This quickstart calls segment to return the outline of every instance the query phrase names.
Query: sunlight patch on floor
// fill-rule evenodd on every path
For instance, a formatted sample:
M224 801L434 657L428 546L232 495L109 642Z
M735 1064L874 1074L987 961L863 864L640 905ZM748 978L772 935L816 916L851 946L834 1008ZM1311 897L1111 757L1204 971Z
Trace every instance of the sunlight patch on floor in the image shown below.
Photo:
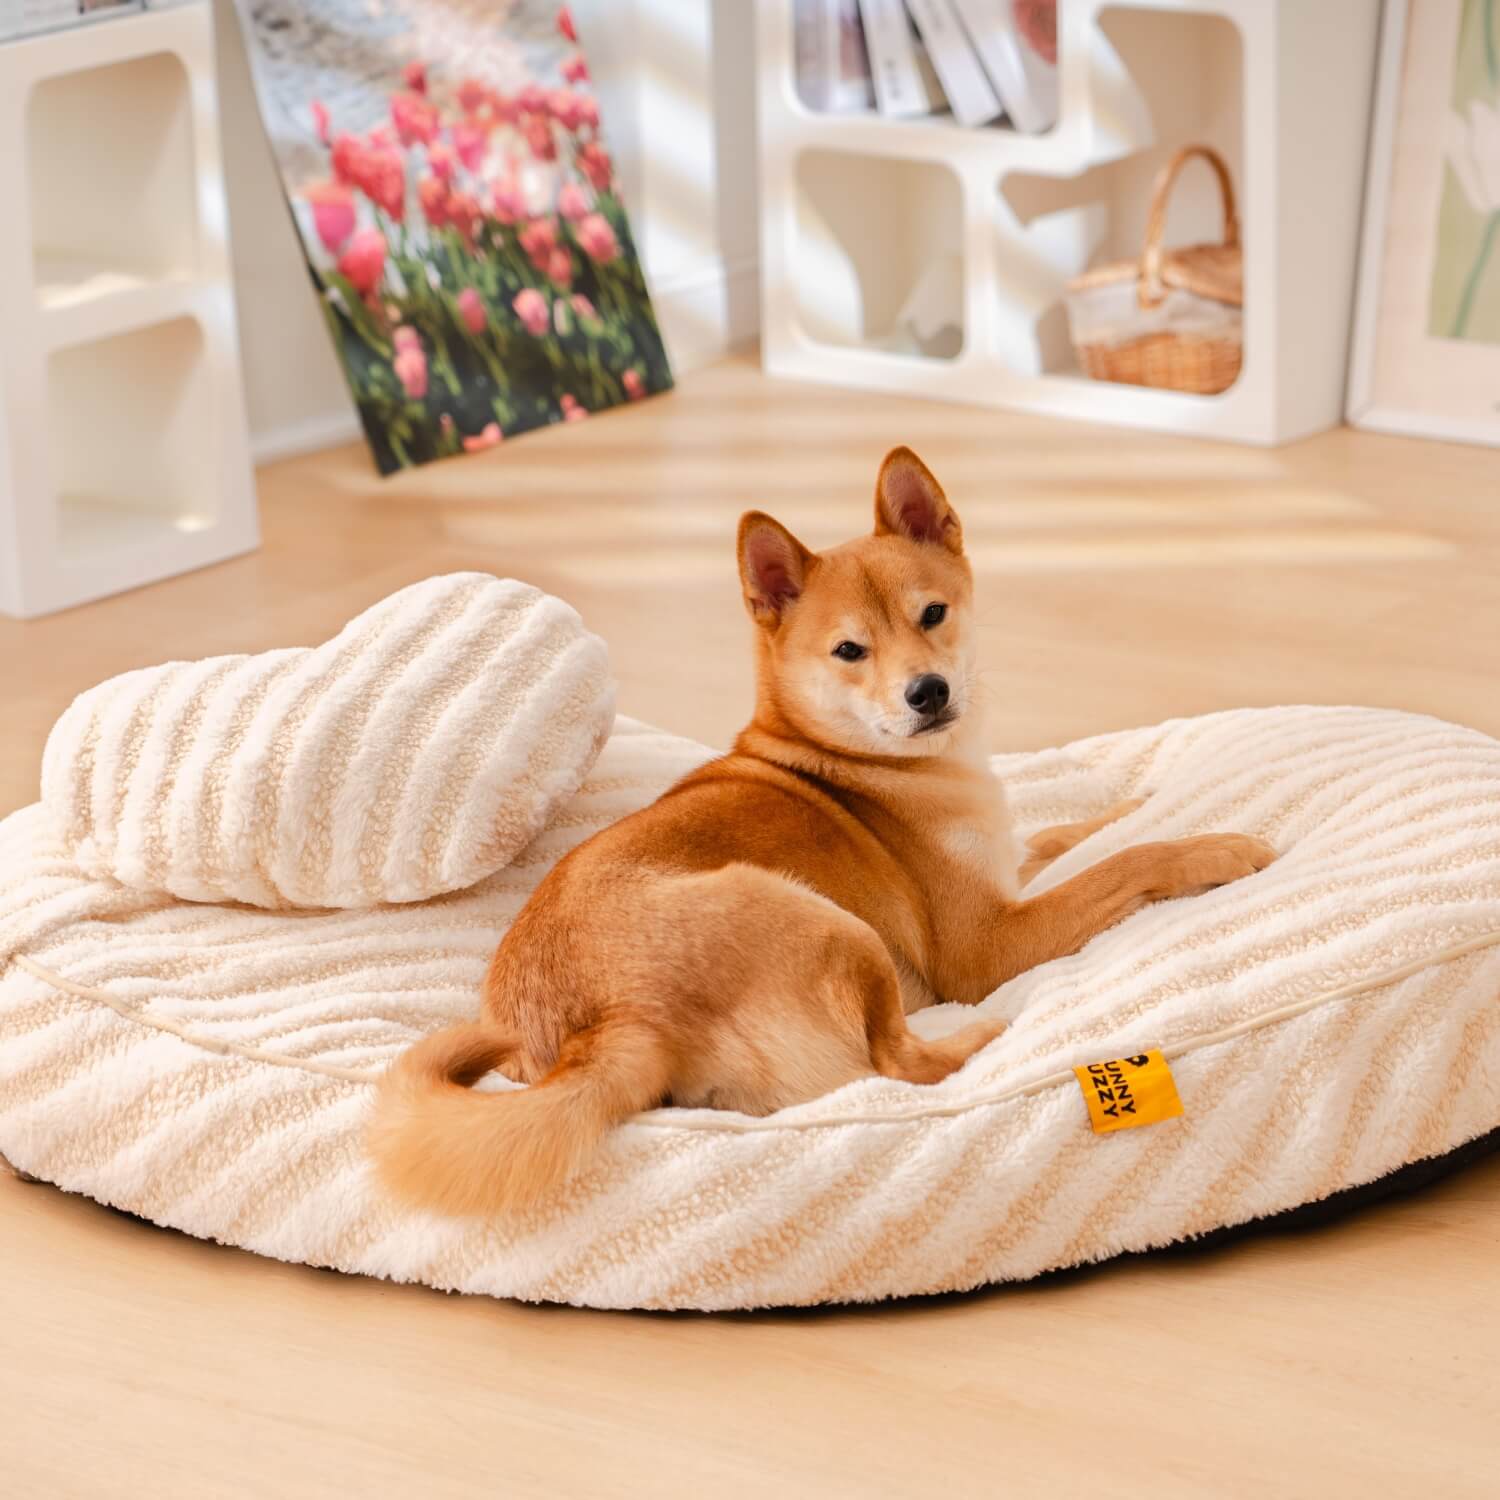
M1421 562L1454 556L1455 546L1441 538L1397 530L1301 527L1217 533L1175 531L1156 535L1025 538L972 541L967 551L977 574L1077 572L1228 567L1268 563L1285 566L1392 561ZM680 545L622 546L607 551L563 549L550 561L560 574L583 582L606 584L722 581L733 575L733 563L725 546L688 541Z
M1035 539L979 544L967 550L977 572L1085 571L1170 567L1205 567L1270 562L1288 565L1369 561L1382 559L1414 561L1451 557L1457 549L1440 538L1402 531L1306 528L1221 534L1082 539Z
M971 548L985 536L1052 529L1242 527L1264 524L1370 519L1377 514L1368 503L1333 490L1247 487L1225 493L1125 491L1115 494L1063 494L1032 498L968 502L959 510ZM681 500L644 503L623 500L607 505L608 528L627 536L715 541L731 547L738 515L746 508L766 508L816 548L867 532L869 525L866 506L801 499L789 493L785 498L696 505ZM442 510L439 525L444 538L486 547L548 542L573 533L570 519L596 529L602 521L597 501L586 506L564 499L538 509L450 507Z

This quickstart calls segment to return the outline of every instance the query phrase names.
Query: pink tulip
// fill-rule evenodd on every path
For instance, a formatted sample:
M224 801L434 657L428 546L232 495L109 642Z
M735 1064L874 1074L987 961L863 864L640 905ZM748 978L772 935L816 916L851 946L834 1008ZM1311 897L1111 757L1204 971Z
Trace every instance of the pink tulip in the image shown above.
M565 394L559 399L565 422L575 422L587 419L588 411L577 403L576 399L569 394Z
M558 211L566 218L572 221L580 220L591 210L587 196L577 184L569 182L559 190L557 205Z
M590 321L598 321L598 313L593 303L584 294L574 294L570 300L575 313L581 320Z
M567 249L560 247L550 253L544 273L565 291L571 286L573 275L573 263L571 255Z
M456 302L461 321L471 334L477 335L483 332L487 323L487 312L484 302L477 290L471 287L465 287L458 295Z
M533 288L526 288L517 293L512 303L513 309L527 331L534 336L540 336L548 330L549 318L547 303L542 293Z
M517 98L493 94L490 98L490 106L496 122L514 125L518 124L524 112Z
M488 88L481 82L473 78L466 78L458 85L457 96L460 107L466 114L473 114L479 111L490 96Z
M326 146L330 144L330 125L329 114L325 106L318 99L310 102L310 111L317 137L322 144Z
M578 95L577 113L578 117L578 129L586 126L595 131L599 128L600 118L597 100L591 95Z
M368 133L368 142L372 147L383 150L390 149L395 143L395 139L390 129L383 124L372 128Z
M417 93L404 92L393 95L391 99L391 114L398 138L404 147L418 143L427 144L436 139L440 127L436 110Z
M451 178L456 165L454 149L441 141L435 141L428 146L427 154L429 167L433 174L444 182L448 182Z
M581 53L574 53L564 60L560 68L561 76L566 80L573 83L586 82L590 76L586 61Z
M574 163L588 180L596 192L603 192L609 188L612 175L612 163L608 153L597 141L591 141L579 148Z
M524 252L535 262L544 261L558 244L556 221L549 218L531 220L519 233L519 242Z
M404 350L414 348L420 349L420 337L414 328L408 325L402 325L395 328L393 332L393 344L398 352Z
M335 180L350 187L359 185L363 170L363 162L366 150L364 143L357 136L342 131L331 143L331 161Z
M361 295L368 296L373 293L382 278L387 247L384 236L375 228L363 228L354 233L337 264L339 271Z
M349 188L341 183L331 181L312 185L305 191L304 198L312 210L315 230L324 247L331 253L336 253L354 231L356 219L353 195Z
M523 133L533 156L537 161L548 162L555 160L557 155L557 149L551 125L545 117L539 114L530 116L523 127Z
M571 131L577 130L582 118L583 95L568 89L558 89L551 92L548 97L548 109L551 114L564 129Z
M515 106L522 114L540 114L547 110L548 92L536 82L528 82L516 95L514 99Z
M449 209L449 195L447 182L442 177L434 176L422 180L418 185L418 197L425 218L431 227L440 228L448 221Z
M513 178L496 184L492 196L492 205L495 216L503 224L514 224L526 215L526 199L520 186Z
M482 211L478 202L472 195L464 192L452 192L447 203L447 217L449 225L458 231L466 246L471 249L482 218Z
M394 360L393 368L408 398L418 400L426 395L428 382L427 358L419 348L402 351Z
M619 256L620 250L616 236L608 221L600 213L591 213L578 222L573 229L580 246L591 259L600 264L612 262Z
M404 331L408 333L413 331L397 329L397 352L392 366L409 399L419 400L425 396L428 388L428 372L427 359L414 333L409 341L403 343L399 336Z
M426 95L428 88L425 63L419 60L413 60L407 64L403 70L403 79L408 89L419 95Z
M567 40L576 43L578 39L569 4L564 4L559 10L557 18L557 27L559 31Z
M490 422L478 435L464 436L463 445L465 451L472 452L479 451L499 444L504 436L497 422Z
M405 170L403 157L399 151L388 148L379 148L371 154L366 181L361 184L368 196L392 218L399 222L404 218L405 202Z
M453 146L465 168L471 172L478 172L483 161L487 143L486 133L479 127L469 122L461 122L453 126L452 133Z
M342 184L356 187L398 221L403 217L405 193L404 160L400 152L389 146L378 142L373 131L367 142L343 132L333 140L332 162L335 179Z
M632 368L624 372L621 380L629 400L634 401L642 399L646 393L644 382L638 370Z

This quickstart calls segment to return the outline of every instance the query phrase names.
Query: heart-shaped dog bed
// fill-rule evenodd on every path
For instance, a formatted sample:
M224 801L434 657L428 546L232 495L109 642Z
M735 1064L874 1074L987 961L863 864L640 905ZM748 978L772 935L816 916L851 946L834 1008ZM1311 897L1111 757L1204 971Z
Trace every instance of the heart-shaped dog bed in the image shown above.
M57 722L44 751L42 797L65 850L81 872L196 901L238 901L261 907L357 907L422 900L468 886L508 864L580 785L610 730L614 699L606 648L569 605L526 584L472 572L433 578L399 591L362 613L324 646L165 664L124 674L82 694Z
M1460 1147L1500 1125L1500 743L1474 731L1388 711L1303 708L1221 713L995 761L1022 829L1092 817L1124 797L1152 795L1043 872L1040 888L1131 842L1230 828L1265 836L1284 852L1270 869L1219 891L1149 907L1068 957L1019 976L983 1004L1013 1025L957 1074L930 1088L873 1078L762 1120L717 1111L652 1111L613 1131L585 1173L531 1211L482 1223L410 1213L380 1192L362 1145L375 1080L402 1048L425 1033L477 1013L483 972L497 940L547 869L585 837L650 800L710 752L622 720L583 787L513 864L469 889L419 904L315 913L191 905L96 878L80 866L41 806L0 822L0 1151L22 1170L163 1224L288 1260L474 1292L605 1307L724 1308L859 1300L978 1286L1149 1248L1325 1199ZM1073 1068L1155 1049L1167 1056L1184 1112L1161 1123L1096 1135ZM965 1024L973 1013L943 1006L910 1018L928 1036Z

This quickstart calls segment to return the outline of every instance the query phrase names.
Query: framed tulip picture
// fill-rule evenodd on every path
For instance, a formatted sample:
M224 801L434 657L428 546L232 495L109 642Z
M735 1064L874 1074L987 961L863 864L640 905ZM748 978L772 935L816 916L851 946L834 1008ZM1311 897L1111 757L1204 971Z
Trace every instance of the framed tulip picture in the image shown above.
M1386 0L1371 143L1347 408L1349 420L1359 427L1500 445L1500 0Z
M615 179L588 70L568 6L549 0L238 0L260 107L322 311L343 365L375 461L383 473L499 443L542 425L583 420L592 413L668 389L672 377Z

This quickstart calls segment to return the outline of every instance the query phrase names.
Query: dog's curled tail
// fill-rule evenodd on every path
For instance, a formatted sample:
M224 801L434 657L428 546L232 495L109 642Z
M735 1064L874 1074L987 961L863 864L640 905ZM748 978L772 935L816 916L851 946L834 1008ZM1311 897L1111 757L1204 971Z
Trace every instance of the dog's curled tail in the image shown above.
M667 1089L665 1059L658 1043L640 1023L607 1021L569 1037L552 1069L532 1086L518 1090L475 1092L471 1086L518 1050L514 1036L485 1022L459 1025L426 1038L399 1057L380 1081L368 1144L383 1184L405 1203L456 1215L489 1214L528 1204L579 1172L611 1125L659 1102Z

